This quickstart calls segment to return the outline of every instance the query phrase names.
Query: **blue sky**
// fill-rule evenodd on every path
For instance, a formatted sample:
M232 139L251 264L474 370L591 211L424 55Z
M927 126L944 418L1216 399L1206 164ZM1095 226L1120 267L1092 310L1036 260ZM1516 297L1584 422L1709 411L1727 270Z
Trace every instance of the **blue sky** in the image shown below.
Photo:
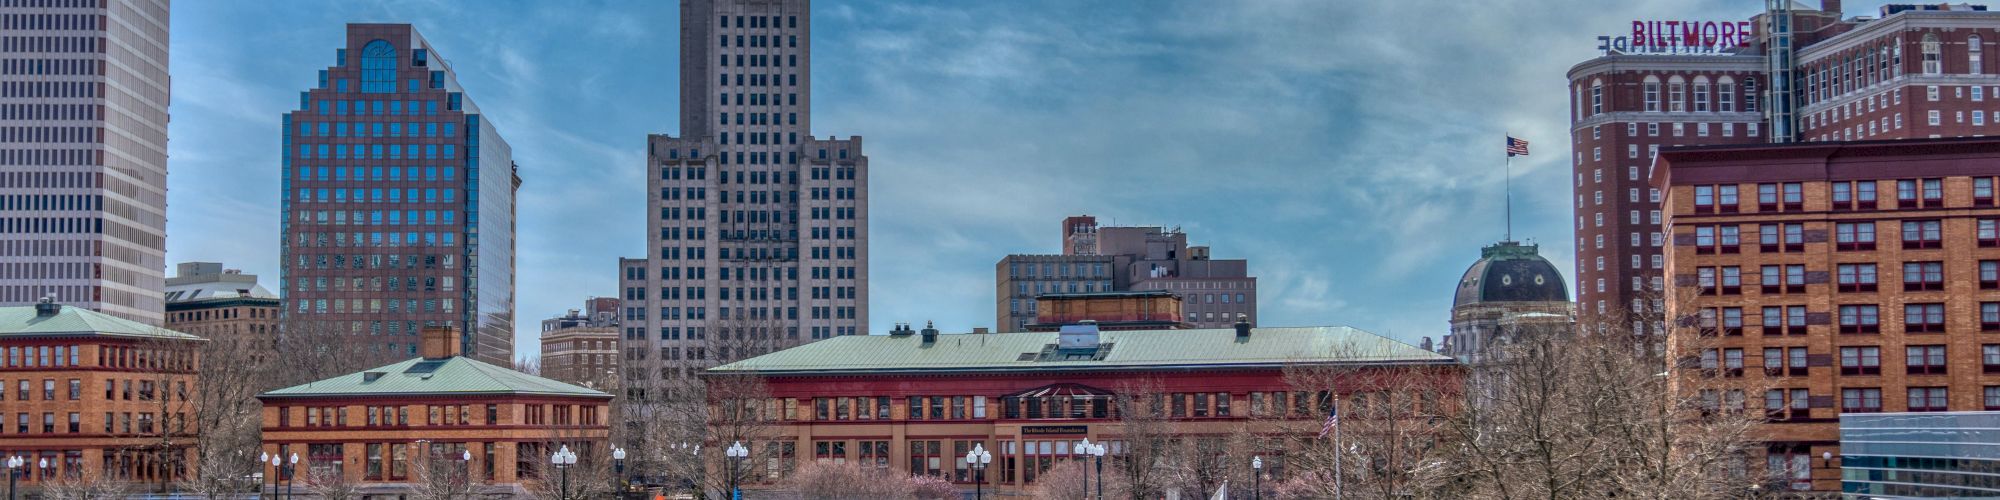
M1062 216L1087 213L1117 224L1180 226L1219 258L1247 258L1259 279L1262 325L1350 325L1414 342L1446 331L1451 291L1481 246L1502 238L1502 134L1532 140L1535 155L1514 162L1515 232L1569 273L1572 259L1564 72L1594 54L1596 35L1627 32L1632 19L1746 20L1757 2L1697 1L1498 0L1493 2L1276 0L1235 2L1165 1L821 1L814 4L814 134L865 137L872 171L872 331L896 322L934 321L948 332L992 325L994 262L1008 253L1055 253ZM578 306L586 296L616 296L617 258L645 252L644 136L677 132L678 6L667 0L545 1L212 1L176 2L173 18L168 261L219 261L257 275L277 290L280 119L334 56L348 22L412 22L459 71L459 80L512 146L521 174L517 283L520 351L534 353L539 320ZM1849 2L1848 15L1873 14L1879 2Z

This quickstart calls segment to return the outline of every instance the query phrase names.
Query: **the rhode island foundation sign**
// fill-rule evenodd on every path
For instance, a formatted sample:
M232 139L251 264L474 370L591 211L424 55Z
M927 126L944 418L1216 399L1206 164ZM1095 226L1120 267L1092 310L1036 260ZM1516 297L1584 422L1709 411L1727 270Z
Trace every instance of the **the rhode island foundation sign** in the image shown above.
M1746 21L1636 21L1631 22L1632 30L1629 36L1616 36L1606 35L1598 37L1598 50L1604 55L1633 54L1677 55L1728 55L1732 49L1749 46L1757 38L1754 23Z

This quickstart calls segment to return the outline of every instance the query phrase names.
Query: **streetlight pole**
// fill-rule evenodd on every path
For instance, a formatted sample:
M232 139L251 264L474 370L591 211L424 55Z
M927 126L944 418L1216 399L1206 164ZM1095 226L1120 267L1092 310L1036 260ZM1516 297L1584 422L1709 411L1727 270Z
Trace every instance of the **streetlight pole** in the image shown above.
M625 498L630 489L629 482L625 480L625 474L624 470L625 466L626 451L621 448L614 447L612 454L614 461L614 471L616 476L614 479L614 485L618 490L617 498Z
M975 448L969 452L966 458L967 463L971 466L974 471L975 491L975 500L983 500L983 472L991 460L991 454L983 448L983 444L975 444Z
M1102 467L1102 459L1106 452L1106 446L1102 443L1092 444L1090 452L1093 456L1095 460L1096 471L1098 476L1097 489L1097 500L1104 500L1103 491L1104 475Z
M1078 442L1073 446L1073 455L1085 460L1083 457L1088 457L1092 446L1088 439L1086 438ZM1083 468L1083 474L1082 497L1089 498L1090 486L1089 480L1090 470L1087 463Z
M550 460L551 464L561 472L560 497L563 500L569 500L569 491L567 477L567 470L577 462L577 455L569 449L567 445L563 445L560 449L551 455Z
M292 488L295 483L294 477L299 457L295 452L288 456L289 462L284 466L283 477L285 484L285 495L288 500L293 497L293 493Z
M23 466L25 461L22 457L16 456L11 456L6 458L5 462L8 478L8 496L9 500L15 500L17 488L17 480L22 472L20 470Z
M737 440L726 450L726 454L729 459L729 468L730 500L738 500L741 494L738 473L740 461L748 457L750 451Z
M470 463L472 456L469 449L462 450L461 456L462 462L461 466L463 483L467 488L467 495L469 499L472 494L473 479L471 474Z
M1253 456L1252 466L1253 470L1253 500L1261 500L1261 471L1263 463L1260 456Z

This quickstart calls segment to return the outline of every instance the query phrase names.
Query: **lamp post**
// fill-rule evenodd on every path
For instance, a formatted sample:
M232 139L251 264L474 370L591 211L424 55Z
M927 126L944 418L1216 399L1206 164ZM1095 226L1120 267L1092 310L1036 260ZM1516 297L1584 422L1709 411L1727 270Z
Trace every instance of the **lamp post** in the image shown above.
M1100 442L1092 445L1090 453L1094 458L1098 478L1097 485L1097 500L1104 500L1103 490L1104 476L1102 469L1102 459L1106 452L1106 446Z
M740 498L740 487L738 481L738 469L740 461L747 458L749 454L749 450L742 445L740 441L736 441L730 447L726 449L726 454L729 459L729 480L730 490L729 495L732 500Z
M626 451L621 448L614 447L612 454L614 461L614 472L616 476L614 480L614 486L619 490L618 498L624 498L630 489L628 481L625 481L625 476L624 469L625 465Z
M260 463L269 463L272 467L273 472L272 489L274 496L285 497L291 496L292 475L298 461L297 453L290 454L288 463L285 456L267 453L260 453ZM279 488L282 484L284 489L280 495Z
M8 496L9 500L14 500L16 497L17 480L23 471L19 470L25 465L25 461L22 457L16 456L10 456L5 459L5 463L8 479Z
M1087 457L1092 449L1092 445L1087 438L1073 444L1073 455L1080 457ZM1090 487L1089 478L1090 472L1087 463L1083 469L1083 481L1082 496L1087 499L1090 495Z
M1253 500L1261 500L1261 471L1263 463L1260 456L1253 456L1252 466L1253 470Z
M561 472L560 497L563 500L569 500L569 492L567 478L567 470L577 462L577 455L569 449L567 445L563 445L560 449L551 455L550 459L550 463Z
M966 462L974 469L975 495L975 500L983 500L983 472L992 459L990 452L984 449L982 444L975 444L975 448L966 454Z

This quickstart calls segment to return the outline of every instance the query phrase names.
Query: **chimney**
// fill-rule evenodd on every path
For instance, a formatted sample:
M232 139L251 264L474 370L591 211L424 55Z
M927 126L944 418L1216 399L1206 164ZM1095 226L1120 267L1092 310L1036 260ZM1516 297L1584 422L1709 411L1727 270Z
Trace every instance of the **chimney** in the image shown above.
M1236 322L1234 323L1235 337L1240 340L1249 338L1251 334L1251 325L1248 320L1246 314L1239 314Z
M909 324L901 323L897 323L892 329L890 333L891 337L902 337L914 335L915 331L911 329Z
M930 345L935 343L940 332L936 329L931 321L927 321L926 328L921 330L922 342L925 345Z
M987 334L991 333L990 329L985 327L975 327L972 332L974 334Z
M60 311L62 305L55 303L52 296L46 296L39 300L35 306L36 314L37 318L45 318L57 316Z
M421 356L427 360L441 360L461 355L462 342L457 334L455 328L448 326L437 326L435 327L424 327L421 331Z
M1842 5L1841 0L1822 0L1822 4L1821 11L1840 16L1842 12Z

